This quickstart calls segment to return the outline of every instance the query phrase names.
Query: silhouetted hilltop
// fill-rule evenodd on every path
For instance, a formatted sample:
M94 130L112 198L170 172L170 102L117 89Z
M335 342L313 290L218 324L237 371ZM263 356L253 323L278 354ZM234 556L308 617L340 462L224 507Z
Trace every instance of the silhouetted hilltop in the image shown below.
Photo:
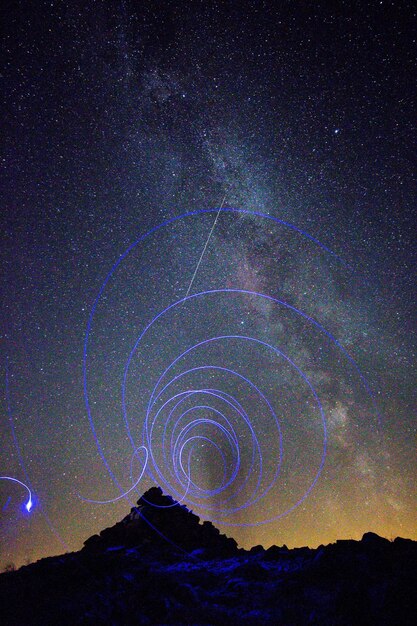
M223 535L209 522L200 523L197 516L155 487L146 492L127 516L120 522L87 540L83 549L78 552L44 559L17 571L0 575L0 623L9 626L59 624L63 626L148 625L180 625L207 626L211 625L246 626L284 625L301 626L308 624L320 626L415 626L417 611L417 542L399 537L392 542L367 532L360 541L344 540L317 549L256 546L249 551L238 549L235 541Z
M171 496L164 495L159 487L152 487L138 500L137 505L122 521L89 538L84 544L84 550L91 551L102 551L111 547L119 546L140 548L144 551L156 553L160 556L180 552L191 553L198 550L200 558L229 557L237 554L238 550L236 541L221 534L217 528L210 522L206 521L201 524L198 516L188 510L186 506L178 504Z

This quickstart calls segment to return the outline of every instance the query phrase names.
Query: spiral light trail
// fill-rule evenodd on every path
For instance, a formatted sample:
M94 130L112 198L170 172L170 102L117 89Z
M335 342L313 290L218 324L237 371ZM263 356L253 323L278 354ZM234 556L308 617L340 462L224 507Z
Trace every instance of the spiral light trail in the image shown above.
M302 323L303 327L315 332L325 344L337 350L359 381L372 406L379 423L380 418L372 391L358 365L336 337L312 316L281 299L254 290L235 288L212 289L191 294L190 289L220 213L251 215L279 224L305 238L344 265L343 261L319 241L291 224L258 212L220 207L216 209L191 212L169 220L152 229L128 248L110 270L92 306L85 335L83 364L85 401L89 422L102 460L119 493L117 497L100 501L82 498L88 502L107 504L125 497L129 500L144 475L160 485L178 501L195 507L213 521L226 526L258 526L281 518L296 509L309 495L319 479L325 463L328 438L325 410L310 373L304 370L302 365L278 346L259 337L235 332L226 332L208 336L188 346L166 364L151 389L142 421L141 435L138 441L138 415L132 416L129 401L130 390L136 387L135 363L145 341L152 342L155 330L162 322L169 325L172 314L188 314L189 308L201 302L206 307L215 306L215 298L250 299L267 303ZM93 330L97 306L102 300L110 279L115 279L119 267L135 247L158 231L179 220L215 212L216 216L185 297L172 302L150 320L134 342L124 364L121 385L121 402L125 431L132 447L131 470L132 486L124 489L106 457L98 436L89 397L89 374L90 336ZM305 397L306 406L321 426L321 449L311 477L299 495L273 514L265 515L261 520L256 513L262 501L272 494L288 460L281 422L285 416L276 412L275 401L253 378L244 374L238 366L210 358L210 350L226 355L237 345L251 353L257 350L293 376ZM212 484L206 484L202 475L199 456L203 449L216 470L216 478ZM134 479L133 462L139 451L144 453L139 478ZM247 509L247 521L233 520ZM264 427L261 433L255 414L262 416ZM206 350L208 354L201 364L196 364Z

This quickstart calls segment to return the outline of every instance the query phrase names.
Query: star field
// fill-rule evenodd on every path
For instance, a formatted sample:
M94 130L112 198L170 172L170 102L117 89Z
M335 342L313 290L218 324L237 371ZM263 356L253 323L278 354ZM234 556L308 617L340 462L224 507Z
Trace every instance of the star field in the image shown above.
M261 2L120 2L12 2L5 12L2 80L6 99L2 125L2 406L0 418L0 473L30 485L35 500L32 512L23 511L28 493L16 482L0 480L0 567L82 547L82 540L121 519L140 495L155 482L191 507L246 547L257 544L316 545L373 531L389 538L399 535L417 539L415 373L415 10L410 2L347 3ZM129 497L102 506L85 500L113 500L132 487L143 468L144 445L153 450L143 479ZM188 299L183 300L206 243ZM226 482L237 469L233 485Z

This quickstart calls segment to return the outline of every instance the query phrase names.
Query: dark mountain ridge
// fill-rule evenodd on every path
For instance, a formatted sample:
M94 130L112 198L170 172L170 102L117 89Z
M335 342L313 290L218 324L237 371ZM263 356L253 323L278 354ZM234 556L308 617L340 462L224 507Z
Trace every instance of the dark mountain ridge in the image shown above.
M388 626L415 625L417 612L417 542L400 538L391 542L373 533L366 533L361 541L345 540L315 549L257 546L248 551L238 548L236 542L222 534L209 522L200 523L199 518L154 486L140 498L136 507L120 522L89 538L81 551L44 559L13 572L0 574L0 623L11 626L25 624L98 625L225 625L293 625L316 624L321 626L376 625Z

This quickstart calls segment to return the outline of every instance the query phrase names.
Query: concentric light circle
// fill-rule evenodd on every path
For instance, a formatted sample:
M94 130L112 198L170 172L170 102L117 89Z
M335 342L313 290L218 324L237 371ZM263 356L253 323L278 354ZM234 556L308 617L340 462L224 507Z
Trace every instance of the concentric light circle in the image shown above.
M217 299L260 301L299 321L339 353L354 373L378 414L369 385L356 363L337 339L312 317L284 300L253 290L238 288L224 288L201 291L172 302L148 321L132 345L122 368L121 398L124 427L132 449L131 468L132 485L128 490L122 487L107 459L97 433L89 397L89 349L98 305L103 301L110 279L117 279L116 272L134 249L155 233L175 222L218 211L214 209L183 214L152 229L128 248L110 270L90 311L84 345L84 390L87 413L100 455L121 495L105 502L115 501L141 488L133 473L133 463L143 458L139 479L144 473L180 502L184 502L212 520L227 526L252 526L269 523L290 513L306 499L317 483L325 463L328 436L324 408L310 372L281 346L254 334L244 333L228 320L221 332L214 332L200 313L203 308L209 312L215 310ZM295 475L300 461L289 460L295 455L293 447L287 446L283 431L290 433L286 411L293 388L298 390L295 402L297 419L305 413L321 427L321 450L314 453L316 460L310 470L310 477L296 495L287 494L281 499L274 494L277 487L285 488L287 474ZM136 409L135 392L148 375L140 365L139 356L144 346L157 340L160 326L170 327L174 315L183 321L192 316L200 326L199 341L188 340L174 357L162 344L157 356L169 361L160 365L155 381L145 381L151 390L142 415ZM259 382L256 367L248 374L241 355L249 362L270 363L271 370L293 382L281 384L280 397L278 387L266 389L265 380ZM223 213L248 215L273 222L290 229L342 263L338 257L316 239L292 225L265 214L239 209L223 209ZM270 503L266 510L262 501L277 502L277 510L270 514Z

